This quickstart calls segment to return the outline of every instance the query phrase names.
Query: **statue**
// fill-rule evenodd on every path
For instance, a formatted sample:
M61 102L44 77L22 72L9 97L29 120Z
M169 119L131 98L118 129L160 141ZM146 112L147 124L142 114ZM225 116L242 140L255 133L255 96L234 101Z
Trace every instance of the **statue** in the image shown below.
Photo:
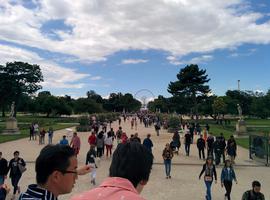
M10 118L13 118L15 113L14 114L15 110L15 102L13 101L11 105Z
M241 104L237 104L237 106L239 117L240 121L242 118L242 109L240 105Z

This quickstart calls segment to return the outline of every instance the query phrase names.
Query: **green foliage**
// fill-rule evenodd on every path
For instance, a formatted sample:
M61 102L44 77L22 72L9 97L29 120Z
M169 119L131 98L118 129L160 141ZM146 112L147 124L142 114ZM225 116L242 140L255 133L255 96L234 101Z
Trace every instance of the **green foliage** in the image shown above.
M180 129L180 121L179 117L175 116L170 116L168 119L168 132L174 132Z
M15 116L16 114L16 108L19 103L21 98L23 94L32 94L42 88L39 84L39 83L43 81L43 76L39 65L32 64L34 65L22 62L18 62L14 61L16 62L9 62L4 66L0 65L0 104L3 110L5 107L5 105L10 104L11 101L15 101Z
M200 70L198 66L199 65L195 65L191 64L192 65L187 65L186 67L181 69L179 73L177 74L177 78L178 80L174 82L170 82L168 86L168 92L172 94L174 96L180 96L190 98L192 100L195 112L195 114L198 114L198 105L197 105L200 99L205 98L206 96L210 91L209 86L204 84L208 82L209 82L208 75L206 74L206 70Z
M111 93L109 98L108 100L104 100L104 102L103 106L106 111L113 112L121 112L124 110L128 112L131 112L139 110L141 106L141 102L135 99L131 94L127 93L124 95L121 93Z
M97 103L92 99L84 98L80 98L75 101L74 112L77 113L89 113L89 114L102 112L103 111L102 104Z

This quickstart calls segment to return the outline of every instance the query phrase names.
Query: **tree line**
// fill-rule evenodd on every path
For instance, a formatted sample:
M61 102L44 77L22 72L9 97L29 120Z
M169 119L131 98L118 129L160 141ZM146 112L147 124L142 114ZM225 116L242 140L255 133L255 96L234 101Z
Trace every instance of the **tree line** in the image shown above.
M85 97L74 99L67 95L63 96L54 96L48 91L39 92L36 96L36 92L42 88L41 83L43 80L43 76L39 65L32 64L21 62L12 62L5 65L0 65L0 108L2 111L2 116L5 116L5 112L9 111L9 107L14 100L15 104L15 116L17 111L35 113L43 113L47 116L64 115L68 115L80 113L86 113L117 112L122 112L125 108L125 111L130 112L139 110L141 106L141 102L135 99L132 94L128 93L124 94L120 93L111 93L108 99L103 98L93 90L88 91Z
M266 118L270 117L270 88L267 93L260 92L248 91L228 90L224 96L218 96L211 94L211 90L207 84L210 80L205 70L199 69L198 65L193 65L193 64L181 69L177 76L177 80L174 82L170 82L168 86L168 92L172 94L172 97L167 98L161 95L153 101L148 104L150 110L153 111L159 110L162 112L176 112L180 114L189 114L194 116L205 115L209 115L216 119L223 118L225 114L238 115L237 104L241 106L244 115L262 118Z
M48 91L39 92L36 96L37 91L42 88L41 83L44 79L39 65L14 61L16 62L10 62L5 65L0 65L0 107L3 117L11 104L14 100L16 106L15 111L15 116L17 111L35 113L43 113L48 116L57 115L70 115L74 113L83 113L118 112L124 111L129 112L140 110L141 102L135 99L132 94L128 93L124 94L120 93L111 93L108 99L103 98L93 90L89 90L84 97L74 99L67 95L63 96L54 96ZM162 112L176 112L180 114L189 114L196 117L200 115L209 115L216 119L222 118L226 114L236 115L238 113L237 108L237 103L242 107L243 115L264 118L270 117L270 89L267 93L248 91L228 90L224 96L217 96L212 94L208 83L210 79L204 69L200 69L197 65L191 64L181 69L176 76L178 80L168 83L168 92L173 96L167 97L160 95L153 101L149 102L148 106L149 110L154 112L158 110Z

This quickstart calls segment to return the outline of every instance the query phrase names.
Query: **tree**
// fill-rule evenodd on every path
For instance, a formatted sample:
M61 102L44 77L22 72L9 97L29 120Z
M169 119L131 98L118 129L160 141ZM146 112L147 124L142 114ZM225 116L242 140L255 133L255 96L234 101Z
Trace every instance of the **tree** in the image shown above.
M9 91L9 94L2 99L3 106L4 106L11 101L15 101L15 105L18 105L20 98L22 94L32 94L42 88L42 86L38 84L43 81L43 78L41 70L39 66L39 65L34 64L32 65L28 63L20 62L14 61L16 62L9 62L4 66L0 65L0 72L1 84L5 85L0 88L1 97L3 93L3 87L6 92L8 87ZM16 115L16 106L15 108L15 117Z
M223 98L221 97L219 97L215 99L212 105L213 109L214 117L215 115L214 119L219 118L220 118L220 114L224 115L226 111L227 106Z
M103 111L102 104L100 104L96 103L93 99L84 98L80 98L76 100L75 103L74 109L75 113L89 113L89 114L102 112Z
M170 82L168 86L168 92L172 94L174 96L183 96L187 98L191 98L193 106L196 116L198 116L198 103L199 99L201 99L206 98L210 91L209 86L204 84L209 82L208 75L206 74L206 70L203 70L199 69L198 65L195 65L191 64L180 70L180 71L177 75L178 80L174 82Z

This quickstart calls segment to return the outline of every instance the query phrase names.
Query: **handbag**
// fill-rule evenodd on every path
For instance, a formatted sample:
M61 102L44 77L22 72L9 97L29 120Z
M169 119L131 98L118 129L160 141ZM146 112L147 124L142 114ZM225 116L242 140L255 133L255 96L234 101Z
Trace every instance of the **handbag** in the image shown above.
M22 173L23 173L28 169L26 167L21 164L18 164L19 171Z

